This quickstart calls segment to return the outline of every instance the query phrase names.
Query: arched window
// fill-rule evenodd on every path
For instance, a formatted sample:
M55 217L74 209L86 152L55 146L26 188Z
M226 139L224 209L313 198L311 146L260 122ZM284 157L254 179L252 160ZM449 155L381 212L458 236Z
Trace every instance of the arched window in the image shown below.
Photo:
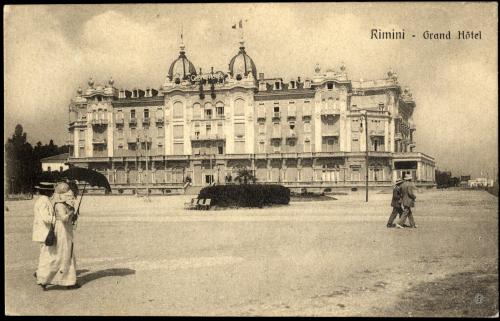
M234 103L234 115L236 116L240 116L245 115L245 101L242 99L236 99Z
M223 117L224 115L224 104L221 102L217 102L216 105L216 113L217 117Z
M193 103L193 118L196 119L201 119L201 105L199 103L195 103L194 105Z
M330 97L331 98L328 98L327 102L327 106L329 109L333 109L334 107L334 99Z
M212 119L213 113L212 107L213 107L211 103L205 103L204 108L204 119Z
M183 118L183 113L184 109L183 108L183 104L180 102L178 101L173 104L173 117L176 118Z

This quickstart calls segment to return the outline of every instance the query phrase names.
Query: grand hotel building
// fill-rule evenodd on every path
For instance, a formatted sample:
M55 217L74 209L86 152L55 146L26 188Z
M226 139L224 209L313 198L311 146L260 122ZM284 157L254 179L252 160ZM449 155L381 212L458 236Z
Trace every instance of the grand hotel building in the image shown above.
M114 189L150 187L154 190L182 188L188 180L195 186L204 186L213 182L223 184L241 168L250 169L261 183L274 182L293 188L328 188L361 186L365 184L366 148L368 148L368 180L370 186L389 186L405 172L411 173L418 185L434 186L435 163L433 158L416 150L412 120L415 102L409 89L400 87L396 73L389 71L384 79L365 81L350 81L343 65L337 70L321 70L317 65L313 77L286 81L282 78L265 78L264 73L258 73L255 63L246 52L244 43L240 42L239 52L230 60L228 72L214 71L202 74L187 57L183 43L178 57L171 64L164 84L158 89L117 89L112 79L105 85L97 85L90 79L86 90L79 88L69 107L69 163L76 166L92 168L105 174Z

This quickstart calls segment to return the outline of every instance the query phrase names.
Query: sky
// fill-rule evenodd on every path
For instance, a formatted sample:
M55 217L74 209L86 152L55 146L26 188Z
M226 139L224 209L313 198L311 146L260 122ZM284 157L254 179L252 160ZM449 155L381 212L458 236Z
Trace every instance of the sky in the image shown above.
M182 28L187 55L197 69L227 71L229 61L238 51L238 33L230 27L242 19L246 50L265 77L301 78L313 76L316 63L324 70L331 68L338 69L343 61L350 80L384 79L390 67L395 71L402 86L410 88L417 104L413 117L417 129L415 137L418 151L433 156L439 169L452 171L453 175L492 176L498 169L498 31L498 7L496 3L287 3L261 4L242 3L233 4L16 5L4 7L4 142L13 134L16 124L22 124L30 143L54 141L58 145L63 145L67 137L68 106L78 87L86 88L89 77L104 85L111 76L117 88L158 88L163 84L170 64L179 54L180 33ZM422 37L423 31L444 32L450 30L453 36L460 30L481 31L481 40L429 40ZM370 32L373 28L388 31L405 29L406 40L370 40Z

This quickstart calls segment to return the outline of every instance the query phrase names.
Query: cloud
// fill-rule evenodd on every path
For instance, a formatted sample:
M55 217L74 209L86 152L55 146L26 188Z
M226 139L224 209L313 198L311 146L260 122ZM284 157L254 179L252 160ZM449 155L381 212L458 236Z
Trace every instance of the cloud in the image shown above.
M238 31L230 27L243 18L246 49L257 65L257 69L268 77L283 77L312 76L315 64L319 63L323 70L345 63L350 79L383 79L390 65L398 73L401 84L412 88L417 104L414 115L417 132L417 149L434 156L441 167L475 171L482 166L497 165L498 92L497 73L497 6L488 4L435 4L385 3L369 4L313 3L309 4L273 3L267 4L68 5L62 6L6 6L4 17L5 137L12 134L15 124L22 123L31 142L55 138L58 144L63 143L67 132L67 107L78 86L85 87L88 77L93 76L97 83L105 83L112 75L118 88L159 87L163 82L171 62L179 55L179 32L184 25L184 37L188 58L199 68L209 71L212 66L217 70L227 71L229 61L238 51ZM425 30L441 31L449 29L483 30L482 41L424 41L417 36ZM417 38L403 41L375 41L368 38L372 27L387 30L404 28L409 34L416 33Z

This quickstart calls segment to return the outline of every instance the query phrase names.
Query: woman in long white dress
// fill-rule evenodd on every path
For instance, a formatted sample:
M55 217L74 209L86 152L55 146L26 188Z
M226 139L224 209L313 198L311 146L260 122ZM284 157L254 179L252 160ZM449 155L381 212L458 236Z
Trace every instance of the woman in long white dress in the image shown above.
M68 289L79 288L76 276L76 263L73 245L73 216L75 213L74 205L75 197L68 184L64 183L59 183L55 188L55 192L51 200L54 206L56 243L52 246L45 246L40 256L40 262L37 274L37 281L45 291L47 285L58 285L67 287Z

